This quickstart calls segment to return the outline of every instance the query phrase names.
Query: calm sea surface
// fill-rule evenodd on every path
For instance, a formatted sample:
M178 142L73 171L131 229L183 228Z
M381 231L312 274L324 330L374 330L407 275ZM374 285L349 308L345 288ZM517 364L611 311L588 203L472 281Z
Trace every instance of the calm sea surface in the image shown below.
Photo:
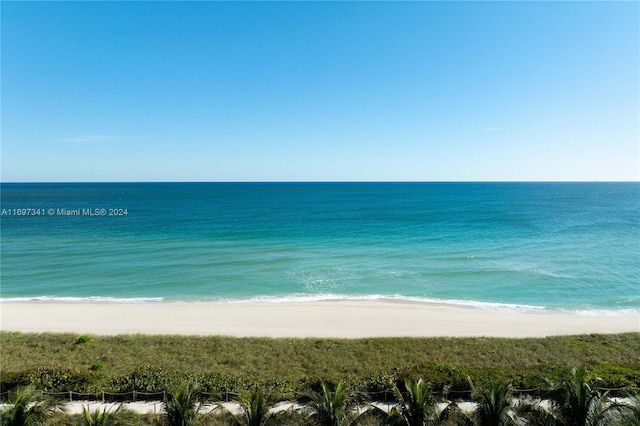
M130 183L88 184L1 184L1 299L6 300L55 299L143 302L202 301L235 302L249 300L273 301L387 297L472 305L495 310L538 310L587 311L595 313L640 312L640 183Z

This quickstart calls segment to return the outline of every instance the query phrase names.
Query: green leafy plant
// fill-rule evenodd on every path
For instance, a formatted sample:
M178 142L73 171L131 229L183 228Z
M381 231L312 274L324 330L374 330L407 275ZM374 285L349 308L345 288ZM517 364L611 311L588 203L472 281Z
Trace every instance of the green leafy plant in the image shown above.
M516 424L513 403L512 386L510 382L502 381L492 381L488 386L480 387L475 386L470 382L472 390L472 396L477 405L473 414L476 424L480 426L507 426Z
M361 406L362 399L348 391L344 385L340 383L335 387L335 391L332 392L328 384L321 382L321 391L307 394L308 401L305 407L305 411L311 424L315 426L347 426L355 424L365 411L358 410Z
M390 416L393 420L395 424L399 424L409 426L421 426L435 422L439 418L439 414L437 410L437 401L431 391L431 386L426 382L421 379L415 380L404 380L402 391L399 387L394 386L394 393L396 397L396 407L391 410Z
M264 426L276 423L278 419L278 415L270 410L277 400L273 395L264 393L259 387L255 387L250 391L241 391L238 397L232 401L239 405L240 409L240 413L235 413L221 406L225 412L229 424L235 426Z
M548 409L541 404L531 409L527 416L532 424L551 424L565 426L590 426L616 424L624 410L624 406L610 400L607 393L600 392L596 385L601 381L597 378L589 378L585 367L572 370L571 376L556 383L549 382L543 397L548 405Z
M85 344L92 341L93 339L93 337L89 335L81 335L76 339L75 344L78 345Z
M51 415L62 408L60 403L44 396L42 392L32 387L18 387L9 393L8 401L8 405L0 414L0 425L5 426L28 426L41 424Z
M96 361L89 367L89 371L95 372L101 370L106 366L105 362L101 361Z
M188 426L194 424L197 415L203 404L201 400L201 389L199 385L182 384L168 394L165 400L163 409L166 417L167 426Z
M122 406L120 405L118 408L112 411L106 407L102 410L98 410L90 411L88 407L83 407L82 415L81 417L83 426L114 426L118 425L118 419L117 415Z

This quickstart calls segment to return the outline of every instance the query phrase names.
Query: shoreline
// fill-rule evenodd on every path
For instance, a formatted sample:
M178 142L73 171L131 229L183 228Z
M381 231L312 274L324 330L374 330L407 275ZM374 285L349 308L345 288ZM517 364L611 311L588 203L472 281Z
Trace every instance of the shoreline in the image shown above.
M144 305L149 304L172 305L178 304L187 305L215 305L274 304L281 305L303 303L378 303L446 307L479 310L497 313L557 315L612 316L629 315L640 315L640 307L636 308L631 307L618 309L597 308L568 308L501 302L488 302L460 299L441 299L394 295L351 295L330 294L321 296L302 295L280 296L256 296L244 298L222 298L142 297L132 297L126 298L102 296L89 296L85 297L69 296L42 296L0 297L0 304L27 303L107 304L128 305Z
M327 300L315 301L218 303L214 302L126 303L82 301L0 301L0 330L38 333L45 332L105 335L139 334L160 335L216 335L236 337L306 338L435 337L495 337L516 338L564 335L640 332L640 314L598 315L591 314L535 312L520 313L488 311L475 307L402 300L377 299L373 300Z

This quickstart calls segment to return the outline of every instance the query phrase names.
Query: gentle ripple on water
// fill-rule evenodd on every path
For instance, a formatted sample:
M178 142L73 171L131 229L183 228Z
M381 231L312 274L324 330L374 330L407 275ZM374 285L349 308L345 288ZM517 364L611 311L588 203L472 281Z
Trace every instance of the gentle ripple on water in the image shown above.
M2 285L0 295L3 299L61 298L145 302L171 301L320 300L331 298L398 298L406 300L463 304L497 310L545 309L598 312L640 312L640 183L532 184L399 184L385 183L303 184L158 184L2 184L2 208L127 207L129 214L123 217L2 217Z

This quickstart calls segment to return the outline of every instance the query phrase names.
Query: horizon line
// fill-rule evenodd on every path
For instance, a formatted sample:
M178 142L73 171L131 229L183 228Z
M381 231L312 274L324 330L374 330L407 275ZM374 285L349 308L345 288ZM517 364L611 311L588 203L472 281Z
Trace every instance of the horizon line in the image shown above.
M254 180L240 180L236 181L230 180L223 180L199 181L195 180L173 181L150 180L130 181L25 181L0 181L0 184L119 184L131 184L135 183L146 184L189 184L198 183L229 184L302 184L306 183L311 184L323 184L366 183L439 183L548 183L640 183L640 180L325 180Z

